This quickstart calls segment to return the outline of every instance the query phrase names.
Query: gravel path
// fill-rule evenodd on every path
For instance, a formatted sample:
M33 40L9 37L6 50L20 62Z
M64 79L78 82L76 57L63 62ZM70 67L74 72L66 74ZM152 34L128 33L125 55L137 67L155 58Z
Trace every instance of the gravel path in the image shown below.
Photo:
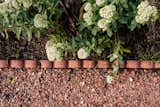
M95 69L91 70L44 70L40 69L34 70L24 70L18 69L20 70L10 69L0 70L0 107L160 107L160 71L155 71L157 72L151 71L141 70L133 71L135 70L129 71L125 70L121 72L119 76L110 84L107 83L106 80L107 75L111 75L111 70L99 70Z

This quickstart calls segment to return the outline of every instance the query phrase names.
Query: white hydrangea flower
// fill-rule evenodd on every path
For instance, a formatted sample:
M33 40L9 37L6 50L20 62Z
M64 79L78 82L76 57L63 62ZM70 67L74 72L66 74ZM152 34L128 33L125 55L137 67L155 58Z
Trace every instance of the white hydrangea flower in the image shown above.
M20 9L20 5L16 0L12 0L11 3L13 7L14 8L18 10Z
M100 16L109 20L111 20L114 15L115 15L116 11L116 7L113 5L108 5L104 6L103 8L101 8L99 12Z
M34 18L34 26L38 28L47 28L48 26L47 16L46 15L36 14L36 16Z
M0 12L1 14L5 14L8 10L7 5L5 4L0 4Z
M149 2L146 0L147 1L142 1L138 6L137 8L138 10L147 8L149 6Z
M11 12L16 9L18 10L21 9L22 5L24 6L22 7L29 8L32 4L32 0L6 0L2 3L0 3L0 12L1 14L5 14L7 12Z
M25 8L29 8L32 4L32 0L22 0L22 3Z
M89 55L89 54L85 49L81 48L80 48L77 53L78 58L81 59L86 59Z
M85 3L84 10L87 11L91 11L92 9L92 4L90 2L86 2L88 3Z
M102 6L105 2L105 0L96 0L96 4L99 6Z
M147 1L143 1L138 5L137 10L138 8L137 15L135 17L136 22L140 24L145 24L146 23L151 19L153 21L157 20L158 18L158 11L156 7L154 6L149 5L149 2Z
M63 58L61 57L61 51L58 49L58 46L62 46L62 44L61 43L54 44L52 40L50 40L46 43L45 49L46 49L46 54L47 54L47 57L49 61L60 60ZM57 45L59 45L57 46Z
M52 40L48 40L50 41L46 41L48 42L46 43L45 48L51 47L55 44L54 43Z
M48 60L51 61L57 60L61 59L61 55L60 51L58 51L56 47L52 46L53 47L47 47L46 50Z
M140 24L144 24L149 21L149 17L146 15L147 16L142 15L144 16L136 16L135 18L136 22Z
M104 18L102 19L100 19L97 24L98 27L102 29L103 29L103 31L107 30L108 25L111 21Z
M8 10L12 7L11 2L14 0L4 0L4 2L0 3L0 13L3 14L7 14L5 13L11 10Z
M84 12L83 17L84 21L88 24L86 25L91 25L92 23L92 19L93 15L92 11L89 11L85 13Z

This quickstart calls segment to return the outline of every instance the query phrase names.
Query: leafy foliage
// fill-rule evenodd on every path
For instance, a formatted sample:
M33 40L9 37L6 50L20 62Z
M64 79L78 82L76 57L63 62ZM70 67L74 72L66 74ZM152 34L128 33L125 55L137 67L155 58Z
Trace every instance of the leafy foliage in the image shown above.
M127 53L131 52L123 47L124 43L120 40L123 35L125 35L122 31L122 29L127 29L132 31L136 28L140 28L144 25L148 23L150 21L156 21L158 17L158 11L156 7L151 5L150 5L148 1L138 0L94 0L96 1L90 0L82 0L84 1L84 5L82 7L84 11L81 11L80 24L80 31L84 36L84 32L89 32L87 36L98 39L105 38L105 39L110 41L109 43L108 41L108 46L113 46L113 52L112 49L109 53L114 52L107 57L111 59L109 60L112 61L116 60L121 61L122 59L122 55L127 52ZM103 50L107 48L101 47ZM110 48L112 47L107 47Z
M0 31L3 36L7 38L8 38L8 31L14 32L15 33L17 38L20 39L20 36L23 35L28 37L28 41L30 41L32 39L32 35L34 35L38 37L44 32L46 32L47 29L57 29L59 25L58 24L58 20L60 17L63 11L58 8L59 2L59 0L5 0L4 2L0 4L0 21L1 27Z

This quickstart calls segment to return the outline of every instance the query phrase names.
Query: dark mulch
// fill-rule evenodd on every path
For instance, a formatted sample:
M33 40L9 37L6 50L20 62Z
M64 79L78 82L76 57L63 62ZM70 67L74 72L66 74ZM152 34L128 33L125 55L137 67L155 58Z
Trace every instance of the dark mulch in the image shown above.
M97 69L89 70L44 70L38 69L33 71L31 70L22 70L6 69L0 71L0 107L160 107L160 71L155 72L150 70L146 71L147 70L139 70L135 72L133 70L129 72L127 70L120 73L119 78L110 84L107 84L106 80L106 76L110 74L111 70L95 70Z
M7 39L6 39L1 36L0 37L0 59L47 59L45 51L45 44L48 39L48 36L43 36L40 38L33 38L32 41L28 42L26 37L23 37L19 40L17 40L14 36L13 34L13 36Z

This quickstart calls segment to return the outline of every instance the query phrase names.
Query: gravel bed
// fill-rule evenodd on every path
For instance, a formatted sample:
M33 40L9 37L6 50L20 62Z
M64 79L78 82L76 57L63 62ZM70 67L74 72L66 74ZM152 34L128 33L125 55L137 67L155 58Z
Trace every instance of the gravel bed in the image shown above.
M124 70L117 76L114 77L116 78L111 84L107 83L107 76L111 74L112 70L100 70L95 69L89 70L73 70L69 69L61 70L56 69L50 70L51 69L46 70L40 69L33 70L11 69L0 69L0 107L160 107L160 71L142 70Z

